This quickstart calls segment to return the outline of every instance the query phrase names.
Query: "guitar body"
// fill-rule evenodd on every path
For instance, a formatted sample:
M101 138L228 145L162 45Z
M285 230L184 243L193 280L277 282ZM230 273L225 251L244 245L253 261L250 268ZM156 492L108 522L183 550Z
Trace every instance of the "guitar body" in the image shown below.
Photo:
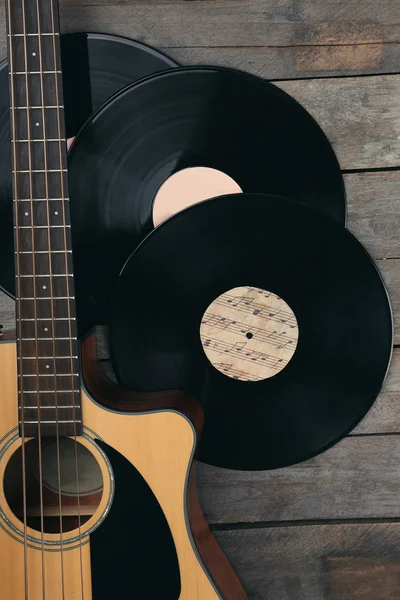
M245 593L204 519L195 492L194 476L191 471L197 436L194 421L202 417L197 405L191 398L177 393L142 397L120 390L103 375L96 361L94 336L84 342L82 349L82 363L85 386L81 393L84 430L76 441L87 448L96 461L101 471L103 486L101 498L92 515L81 527L62 533L41 533L27 526L25 546L23 523L11 510L5 494L5 485L0 485L0 597L9 600L106 600L113 591L115 599L160 598L167 600L187 600L246 599ZM5 481L8 465L22 445L18 433L16 344L2 343L0 349L0 480ZM133 487L128 485L126 472L117 477L112 464L116 456L134 472ZM118 495L125 504L125 514L121 514L121 503L111 527L106 527ZM136 536L144 520L150 529L155 519L156 527ZM153 509L148 519L145 514L150 504L156 506L161 517ZM191 412L191 418L179 410L185 403ZM112 407L116 401L126 410L117 413ZM103 528L107 529L106 537L95 548ZM144 548L143 540L150 535L150 548ZM91 394L100 396L99 401L109 406L101 406ZM144 404L152 409L143 411Z

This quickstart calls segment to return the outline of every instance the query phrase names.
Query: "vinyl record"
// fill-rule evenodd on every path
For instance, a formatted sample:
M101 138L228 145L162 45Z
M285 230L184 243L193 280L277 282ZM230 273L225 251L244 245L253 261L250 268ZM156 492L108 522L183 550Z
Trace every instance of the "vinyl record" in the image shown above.
M182 211L153 230L128 260L120 276L113 301L110 335L113 364L119 381L124 387L139 390L185 389L195 394L205 407L205 424L200 444L199 459L217 466L236 469L270 469L294 464L319 453L336 442L351 430L367 412L379 392L387 371L392 349L392 317L387 293L375 265L357 239L339 223L299 203L275 196L238 194L209 200Z
M146 79L124 90L99 111L80 134L70 154L71 205L76 266L77 297L83 300L78 306L78 316L88 324L105 323L109 315L111 295L119 272L128 256L153 228L153 201L159 189L170 176L189 167L205 167L224 173L243 192L260 192L282 194L321 210L342 224L345 219L345 196L342 176L334 153L323 132L307 111L293 99L277 87L259 78L236 70L208 67L178 68Z
M75 136L88 117L113 95L125 86L145 76L177 65L172 60L155 50L137 42L117 36L87 33L74 33L61 36L65 112L67 137ZM0 63L0 153L3 159L0 165L0 217L2 229L0 240L0 285L9 295L14 296L15 290L11 165L11 137L10 126L7 60Z

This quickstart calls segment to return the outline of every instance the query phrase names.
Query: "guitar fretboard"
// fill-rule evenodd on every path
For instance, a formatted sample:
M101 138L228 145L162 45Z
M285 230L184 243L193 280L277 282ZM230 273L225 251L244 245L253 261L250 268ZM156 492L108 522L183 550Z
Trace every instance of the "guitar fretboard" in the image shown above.
M79 435L81 428L79 370L69 209L66 150L57 0L9 0L7 17L9 49L11 119L12 134L17 305L20 422L25 436L50 435Z

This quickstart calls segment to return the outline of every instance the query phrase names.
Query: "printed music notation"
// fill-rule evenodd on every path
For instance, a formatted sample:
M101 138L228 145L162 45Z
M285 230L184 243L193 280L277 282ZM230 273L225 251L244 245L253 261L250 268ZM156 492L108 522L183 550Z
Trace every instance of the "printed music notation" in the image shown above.
M285 324L292 329L297 329L297 322L292 312L284 309L276 309L273 305L258 301L258 297L252 298L246 295L233 295L229 293L225 293L215 300L215 303L223 306L229 305L238 311ZM253 288L247 287L249 291L256 291L257 295L261 294L260 299L267 298L282 300L274 294Z
M215 352L223 352L227 353L231 356L239 357L243 361L260 363L264 362L270 369L277 369L286 365L288 361L283 359L254 350L249 349L246 342L237 342L233 344L229 344L221 341L210 338L203 341L203 346Z
M238 334L250 334L253 339L261 341L276 347L282 349L292 344L296 345L297 341L295 337L288 336L286 332L279 332L276 330L268 331L259 327L249 326L246 323L228 319L212 313L207 313L201 323Z
M214 363L214 366L220 371L230 376L235 379L244 381L248 381L248 374L246 371L235 369L232 363L226 363L220 362L222 363ZM255 377L250 380L253 381L258 381L262 379L261 377Z
M216 368L229 377L244 381L259 381L275 375L287 365L295 351L298 339L298 327L296 317L284 300L271 292L248 286L244 286L227 291L214 300L203 315L200 328L200 334L203 348L210 361Z

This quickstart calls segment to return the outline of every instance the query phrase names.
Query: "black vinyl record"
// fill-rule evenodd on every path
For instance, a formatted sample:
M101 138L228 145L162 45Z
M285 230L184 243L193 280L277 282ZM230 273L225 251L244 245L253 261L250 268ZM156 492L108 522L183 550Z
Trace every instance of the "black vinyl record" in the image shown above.
M262 79L236 70L208 67L189 67L171 70L140 81L119 93L89 121L77 140L70 154L71 204L78 304L78 316L88 325L106 322L109 316L111 296L119 272L128 256L153 228L152 210L154 198L161 185L170 175L188 167L200 166L216 169L230 176L244 192L276 193L287 196L321 210L339 222L344 224L346 210L343 180L335 155L324 133L306 110L283 91Z
M65 114L67 138L75 136L86 120L96 110L107 100L122 88L131 83L150 74L177 66L176 63L161 53L143 44L118 36L89 33L74 33L61 36L61 44ZM0 166L0 218L2 230L0 238L0 288L13 297L15 293L15 280L11 164L11 137L9 109L9 100L8 63L6 59L0 65L0 152L2 159Z
M218 466L237 469L270 469L294 464L323 451L348 433L368 411L379 392L387 371L392 351L392 316L387 293L378 271L363 247L349 231L332 219L297 202L274 196L237 194L209 200L180 212L153 230L127 261L118 281L113 303L110 333L113 364L119 381L124 387L139 390L185 389L195 394L205 408L205 424L199 448L199 460ZM241 286L274 294L292 310L298 325L298 345L286 366L275 375L255 381L245 381L229 376L206 357L212 340L200 337L205 311L214 300L227 292ZM258 305L236 299L233 305L240 306L239 320L227 319L223 327L233 331L239 351L246 354L248 338L265 335L260 329L240 330L240 321L245 313L256 314ZM248 352L243 360L269 360L277 351L273 344L267 354ZM285 330L290 321L287 309L280 313ZM266 313L265 325L274 320L274 313Z

